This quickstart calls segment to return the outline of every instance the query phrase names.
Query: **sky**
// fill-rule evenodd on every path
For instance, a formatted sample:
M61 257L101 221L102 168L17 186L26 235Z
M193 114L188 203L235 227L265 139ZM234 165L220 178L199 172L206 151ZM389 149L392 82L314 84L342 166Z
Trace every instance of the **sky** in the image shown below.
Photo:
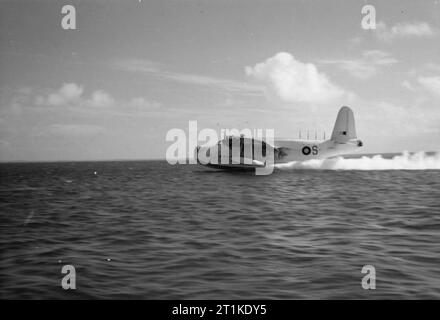
M133 159L163 159L170 142L165 141L166 133L175 127L188 131L188 122L196 119L199 128L271 128L279 138L298 138L299 131L330 135L339 107L348 104L354 111L358 137L363 140L365 153L440 150L440 0L412 1L332 1L226 0L26 1L0 1L0 161L45 161ZM73 5L76 10L76 30L66 30L61 26L63 5ZM362 7L373 4L376 12L376 29L362 29Z

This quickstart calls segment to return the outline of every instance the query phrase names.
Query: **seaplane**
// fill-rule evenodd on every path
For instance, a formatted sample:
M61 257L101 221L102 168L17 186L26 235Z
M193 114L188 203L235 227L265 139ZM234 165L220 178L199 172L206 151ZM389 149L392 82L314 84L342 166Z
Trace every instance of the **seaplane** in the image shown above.
M312 159L318 159L329 158L353 153L363 146L363 142L357 138L354 117L352 109L346 106L342 106L339 110L333 130L330 139L324 140L287 139L281 140L272 139L274 143L270 143L264 139L256 139L251 137L239 136L226 136L215 144L211 145L197 146L194 155L197 159L197 163L204 166L217 169L236 170L253 170L257 168L261 168L280 163L285 163L295 161L304 161Z

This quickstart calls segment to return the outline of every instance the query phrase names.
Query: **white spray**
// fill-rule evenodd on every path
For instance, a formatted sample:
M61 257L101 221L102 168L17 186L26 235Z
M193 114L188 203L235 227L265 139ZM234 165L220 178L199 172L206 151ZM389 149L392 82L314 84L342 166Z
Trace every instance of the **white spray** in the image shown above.
M417 170L440 169L440 151L432 155L427 155L424 151L411 154L405 150L402 154L389 159L384 158L380 155L376 155L371 157L364 156L360 158L353 158L349 159L341 157L326 159L316 159L304 161L298 161L282 164L277 164L276 168L284 170L287 169L297 169L338 170Z

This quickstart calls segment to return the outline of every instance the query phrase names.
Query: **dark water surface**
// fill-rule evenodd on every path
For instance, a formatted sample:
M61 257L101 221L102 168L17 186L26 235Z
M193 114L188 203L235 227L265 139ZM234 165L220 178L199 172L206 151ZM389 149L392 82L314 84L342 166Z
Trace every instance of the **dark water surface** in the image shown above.
M0 215L0 298L133 298L150 299L181 298L186 299L325 298L440 298L440 170L389 171L279 170L269 176L258 176L217 171L188 165L172 166L160 161L140 162L97 162L14 164L0 164ZM61 287L61 267L67 263L76 267L77 289L65 291ZM376 290L365 290L361 288L362 266L372 264L377 272Z

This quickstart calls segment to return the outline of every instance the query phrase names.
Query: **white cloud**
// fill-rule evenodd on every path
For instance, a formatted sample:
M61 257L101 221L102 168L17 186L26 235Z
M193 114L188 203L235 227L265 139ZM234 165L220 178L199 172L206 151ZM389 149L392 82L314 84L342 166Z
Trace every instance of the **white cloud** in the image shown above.
M61 107L66 106L83 107L100 108L109 107L113 106L115 101L111 95L102 90L97 90L92 93L90 98L85 98L83 95L84 90L83 86L75 83L64 83L61 88L52 93L50 93L46 96L36 96L35 101L36 105L40 106Z
M143 97L135 97L127 100L115 99L110 94L103 90L95 90L88 98L83 95L83 86L73 83L67 83L53 93L49 93L46 97L42 96L36 96L35 103L41 107L66 107L69 111L88 112L102 112L106 110L107 114L116 114L120 115L129 113L134 114L138 111L145 111L158 108L162 105L158 102L148 100Z
M259 92L263 89L261 87L246 83L234 80L212 77L205 76L201 75L184 73L166 72L162 73L164 77L183 83L197 85L209 86L223 89L229 91L236 91L247 92L245 91L254 92Z
M401 81L403 82L401 83L403 87L411 91L415 91L416 90L413 85L412 85L410 81L407 80L403 80L405 81Z
M379 22L376 29L377 35L379 39L385 41L389 41L393 40L397 38L422 37L430 37L434 35L435 31L428 23L424 22L403 23L399 23L395 25L390 28L383 22Z
M98 91L93 92L91 98L86 101L86 105L93 107L102 108L109 107L113 105L114 103L114 99L107 93L102 90L98 90Z
M272 92L283 101L290 102L320 103L339 98L345 95L345 91L330 81L326 75L318 71L316 66L311 63L304 63L294 58L290 53L284 52L280 52L263 62L257 64L253 67L246 67L245 71L247 75L252 77L263 84Z
M67 104L76 101L81 98L83 91L83 87L78 85L74 83L64 83L60 89L56 92L49 94L45 101L44 98L40 97L37 98L37 103L42 104L46 103L52 106L58 106Z
M123 60L112 63L111 67L120 71L141 73L146 75L158 77L163 79L170 80L184 84L202 86L225 90L251 94L261 94L262 89L261 87L244 82L235 80L215 77L203 75L166 70L161 64L155 63L148 60L134 59L129 60Z
M328 60L323 60L319 62L327 64L333 64L346 71L352 76L363 80L368 79L379 73L381 68L389 66L399 62L388 53L378 50L370 50L368 51L364 51L359 59L350 59Z
M391 28L391 33L397 36L405 37L408 36L418 36L416 37L430 36L434 34L434 33L430 26L425 22L417 22L419 23L415 23L411 24L412 23L403 24L401 23L397 24Z
M417 82L423 87L433 94L440 97L440 76L433 76L429 77L419 77L417 78Z
M355 112L357 131L358 135L368 144L375 144L378 148L382 143L380 137L385 138L390 141L394 139L413 139L422 135L434 136L440 134L440 129L438 125L440 120L440 111L432 104L427 101L418 102L414 99L403 103L384 101L358 101L356 105ZM405 140L401 140L402 145L406 144ZM387 147L394 147L390 145Z
M368 50L363 52L363 56L366 60L370 60L373 63L377 65L388 65L392 64L397 63L397 60L394 58L388 53L383 51L377 50Z

